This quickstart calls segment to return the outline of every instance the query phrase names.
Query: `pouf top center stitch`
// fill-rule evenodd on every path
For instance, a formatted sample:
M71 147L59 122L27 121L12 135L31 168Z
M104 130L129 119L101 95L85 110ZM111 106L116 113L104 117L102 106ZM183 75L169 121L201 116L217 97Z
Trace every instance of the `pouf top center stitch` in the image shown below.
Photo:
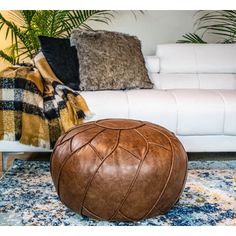
M140 121L127 119L104 119L106 120L102 120L96 121L96 124L101 127L109 129L114 129L125 130L138 128L144 125L144 123Z

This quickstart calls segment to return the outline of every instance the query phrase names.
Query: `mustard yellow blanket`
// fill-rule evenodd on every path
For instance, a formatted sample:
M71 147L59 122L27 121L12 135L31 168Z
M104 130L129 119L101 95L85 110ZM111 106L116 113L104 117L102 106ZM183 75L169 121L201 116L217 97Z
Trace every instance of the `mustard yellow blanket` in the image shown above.
M79 93L65 86L54 74L42 53L40 53L35 57L34 62L35 66L11 66L0 73L0 140L18 141L21 143L46 148L53 148L54 145L59 136L75 125L78 125L82 123L85 117L90 115L90 112L84 99Z

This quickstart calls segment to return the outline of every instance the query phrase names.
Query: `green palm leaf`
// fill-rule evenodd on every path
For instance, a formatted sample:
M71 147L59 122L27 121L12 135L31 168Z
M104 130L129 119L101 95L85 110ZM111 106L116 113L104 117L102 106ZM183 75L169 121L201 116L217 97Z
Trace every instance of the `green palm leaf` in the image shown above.
M201 31L202 30L206 35L206 33L221 36L223 41L221 42L235 42L236 40L236 11L234 10L223 10L221 11L213 11L209 12L201 11L197 14L201 15L197 18L195 25L197 26L197 31Z
M88 23L94 21L102 23L107 24L110 22L110 18L113 17L113 16L110 11L102 10L99 11L95 10L87 10L77 11L73 10L75 11L70 11L67 15L64 22L65 26L64 30L65 30L67 34L66 36L69 36L72 29L77 28L82 28L92 30Z
M194 34L190 34L190 33L183 35L183 39L182 39L177 42L184 43L191 43L189 42L198 43L206 43L203 39L204 36L208 34L211 35L216 35L220 37L219 41L216 42L219 43L235 43L236 41L236 10L223 10L219 11L198 11L196 15L196 20L194 24L195 32ZM200 37L197 35L201 34L202 36Z
M5 60L12 64L16 64L15 58L12 56L11 56L3 51L4 50L0 50L0 57L1 57Z
M11 49L9 54L7 51L1 51L0 57L1 57L13 64L17 63L27 58L33 58L36 53L40 50L40 44L38 38L39 35L54 37L59 37L64 38L69 37L71 31L75 28L80 28L91 29L88 22L94 21L107 24L110 22L112 15L113 17L112 11L100 10L75 10L71 11L67 10L25 10L21 11L10 11L10 16L7 20L0 12L0 31L6 27L6 31L5 38L7 39L10 37L12 44Z
M201 37L194 33L190 33L186 34L182 36L184 38L182 39L177 41L177 43L199 43L204 44L206 43Z

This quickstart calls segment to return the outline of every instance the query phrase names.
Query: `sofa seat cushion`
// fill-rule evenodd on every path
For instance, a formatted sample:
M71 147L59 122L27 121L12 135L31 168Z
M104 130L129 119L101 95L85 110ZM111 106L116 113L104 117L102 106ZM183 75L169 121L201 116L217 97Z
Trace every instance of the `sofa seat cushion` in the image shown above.
M81 94L85 100L93 115L91 120L97 120L105 118L128 118L128 105L127 96L126 92L122 91L115 91L108 90L104 91L82 91Z
M81 92L91 110L95 114L92 119L93 120L107 118L127 118L143 120L155 123L165 127L178 135L236 135L236 124L235 120L236 114L236 94L234 90L200 90L196 89L182 90L157 90L152 89L148 90L109 91L85 92Z
M180 135L220 135L224 134L231 135L235 135L236 133L235 116L236 118L236 95L235 91L231 90L175 90L171 92L174 97L176 101L176 105L178 108L178 112L177 133Z

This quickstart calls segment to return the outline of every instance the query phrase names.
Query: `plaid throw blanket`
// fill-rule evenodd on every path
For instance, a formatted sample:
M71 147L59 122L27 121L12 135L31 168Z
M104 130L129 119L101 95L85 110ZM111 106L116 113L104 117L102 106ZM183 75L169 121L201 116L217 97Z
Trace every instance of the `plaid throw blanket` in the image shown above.
M75 91L65 86L54 74L42 53L39 53L34 60L35 67L25 66L13 66L8 68L0 73L0 139L2 140L19 141L21 143L46 148L52 148L59 137L62 134L75 125L81 124L86 116L90 116L90 112L84 100L77 91Z

